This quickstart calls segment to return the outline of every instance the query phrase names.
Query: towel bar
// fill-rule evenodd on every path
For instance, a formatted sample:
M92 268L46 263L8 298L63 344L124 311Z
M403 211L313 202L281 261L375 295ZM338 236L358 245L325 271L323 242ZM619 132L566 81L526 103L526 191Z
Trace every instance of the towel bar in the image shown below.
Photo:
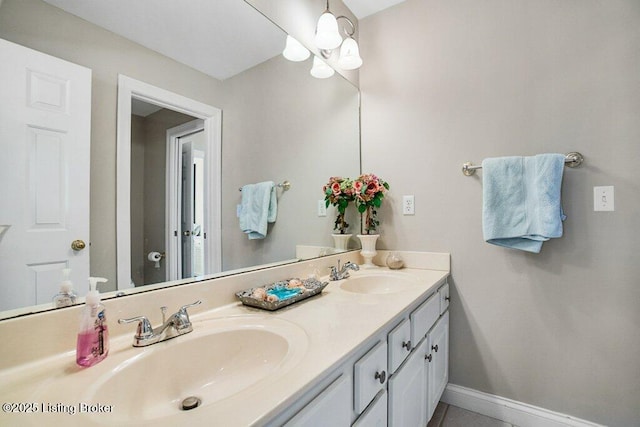
M285 191L289 190L291 186L291 183L287 180L286 180L281 183L277 184L276 183L276 187L282 188ZM242 187L241 188L240 186L239 191L242 191Z
M580 166L583 162L584 158L582 154L578 152L571 152L566 155L565 160L565 166L573 168ZM470 162L465 162L462 167L462 171L465 176L469 176L474 175L476 170L483 167L480 165L474 165Z

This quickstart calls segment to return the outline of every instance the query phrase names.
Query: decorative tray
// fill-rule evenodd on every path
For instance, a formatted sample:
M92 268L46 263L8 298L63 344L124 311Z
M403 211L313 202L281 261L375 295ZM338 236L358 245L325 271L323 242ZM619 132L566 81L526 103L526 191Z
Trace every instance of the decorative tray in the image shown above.
M282 308L320 293L327 286L329 282L322 282L314 278L305 279L291 278L291 279L275 282L274 283L237 292L236 295L244 305L250 306L272 311Z

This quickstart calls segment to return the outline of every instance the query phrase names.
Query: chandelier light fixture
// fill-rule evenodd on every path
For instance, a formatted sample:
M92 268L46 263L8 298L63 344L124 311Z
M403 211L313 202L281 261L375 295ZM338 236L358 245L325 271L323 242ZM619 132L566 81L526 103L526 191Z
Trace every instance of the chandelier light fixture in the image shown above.
M343 69L348 70L354 70L358 68L362 65L362 58L360 57L358 44L353 37L356 30L355 24L347 17L341 15L336 18L331 12L329 6L329 0L327 0L325 12L321 15L316 26L315 43L321 54L326 59L330 57L334 49L340 47L338 66ZM343 40L339 31L338 20L345 20L349 27L343 29L347 39Z
M314 55L312 68L309 73L316 78L330 78L336 71L324 61L330 58L335 50L339 48L337 66L344 70L354 70L359 68L363 62L359 52L359 47L354 37L356 26L348 17L342 15L337 17L330 11L329 0L327 0L325 10L320 17L317 23L314 42L320 53L321 58ZM290 61L298 62L305 61L311 54L299 41L287 34L283 56ZM339 21L344 20L347 25L342 29L346 37L344 41L340 34Z

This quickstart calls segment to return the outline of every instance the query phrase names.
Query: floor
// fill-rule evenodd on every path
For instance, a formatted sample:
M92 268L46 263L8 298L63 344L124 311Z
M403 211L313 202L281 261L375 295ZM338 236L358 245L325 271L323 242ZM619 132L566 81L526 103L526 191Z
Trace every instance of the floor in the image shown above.
M440 402L437 407L432 418L427 427L516 427L508 423L492 418L451 405Z

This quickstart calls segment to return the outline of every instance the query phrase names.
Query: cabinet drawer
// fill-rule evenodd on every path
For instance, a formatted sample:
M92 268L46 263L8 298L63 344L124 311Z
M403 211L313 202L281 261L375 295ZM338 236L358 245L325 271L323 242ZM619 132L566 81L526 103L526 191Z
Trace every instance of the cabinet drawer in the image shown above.
M388 334L388 369L389 375L393 374L406 358L409 354L412 348L411 335L411 325L409 319L405 319L395 328Z
M374 401L358 419L351 427L387 427L387 393L384 389L378 395Z
M440 313L440 303L439 294L437 293L433 295L413 312L410 317L411 321L411 341L413 346L416 346L427 333L438 318Z
M386 371L387 365L387 342L379 342L376 346L355 363L354 368L354 409L359 414L365 409L380 390L384 388L387 375Z
M449 286L447 282L446 284L439 288L438 293L440 301L440 314L443 314L449 306L450 299L449 298Z

